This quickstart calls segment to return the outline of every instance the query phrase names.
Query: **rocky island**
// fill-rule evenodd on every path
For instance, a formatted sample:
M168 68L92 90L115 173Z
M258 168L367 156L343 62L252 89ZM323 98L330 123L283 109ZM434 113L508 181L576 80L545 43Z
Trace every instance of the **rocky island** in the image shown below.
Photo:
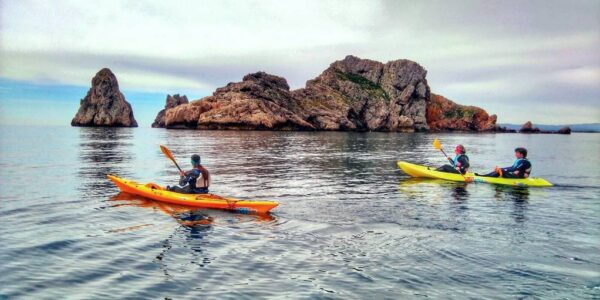
M80 102L80 108L71 122L72 126L122 127L137 127L138 125L134 117L131 106L125 99L124 95L120 92L118 83L116 77L111 70L107 68L103 68L92 78L92 85L87 94Z
M437 130L482 131L493 131L498 129L495 115L488 115L482 108L459 105L441 96L432 94L426 79L427 71L416 62L403 59L383 63L353 56L349 56L333 63L315 79L309 80L304 88L291 91L285 78L261 72L245 75L241 82L231 83L218 89L210 96L184 104L169 106L168 99L164 114L164 123L155 121L156 127L203 129L274 130L319 130L403 132Z
M188 99L185 95L181 96L178 94L176 94L172 96L167 94L165 108L160 111L159 112L151 126L154 128L158 128L165 127L165 113L167 109L173 108L182 104L186 104L189 103Z
M526 121L528 122L524 123L519 131L519 133L532 134L540 133L547 134L555 133L560 134L571 134L571 128L567 126L562 127L558 130L557 131L545 130L541 130L537 127L534 127L531 121Z

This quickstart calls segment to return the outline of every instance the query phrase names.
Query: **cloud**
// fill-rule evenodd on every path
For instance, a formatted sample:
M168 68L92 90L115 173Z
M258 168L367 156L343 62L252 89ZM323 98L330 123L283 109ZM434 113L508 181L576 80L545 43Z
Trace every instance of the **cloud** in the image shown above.
M554 75L557 81L578 86L589 87L594 87L600 85L600 67L596 66L587 66L583 67L563 70L558 71Z
M307 79L314 78L332 62L349 54L384 61L407 58L418 62L428 70L428 80L433 91L462 103L494 107L499 115L510 114L515 103L529 103L534 107L544 102L583 106L597 113L599 108L591 106L600 99L600 87L597 83L600 66L600 1L588 1L380 1L183 1L175 3L160 1L123 1L109 0L98 3L70 0L45 2L24 0L0 2L0 77L49 84L55 83L88 86L92 76L102 67L110 67L116 74L122 86L132 90L172 93L187 91L205 95L231 81L239 81L247 72L264 71L285 77L293 88L303 87Z
M209 57L219 53L234 56L256 53L266 50L282 51L306 47L330 46L354 41L364 35L359 25L375 17L368 3L356 2L352 5L342 5L338 6L316 1L307 2L255 1L216 1L210 2L182 1L176 5L164 2L105 1L101 6L78 1L46 3L24 1L11 3L5 7L4 38L13 42L4 45L7 50L31 50L62 51L66 47L73 51L100 54L120 54L185 58ZM364 15L363 21L347 18L355 15ZM25 16L20 18L10 16Z

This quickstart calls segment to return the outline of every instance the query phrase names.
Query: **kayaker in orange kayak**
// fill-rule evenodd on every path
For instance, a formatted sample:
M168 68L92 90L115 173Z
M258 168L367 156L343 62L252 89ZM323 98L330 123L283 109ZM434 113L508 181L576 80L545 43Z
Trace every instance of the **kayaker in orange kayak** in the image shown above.
M515 178L528 178L532 168L531 164L527 158L527 148L519 147L514 150L516 159L512 166L504 168L497 167L494 171L484 175L475 174L477 175L487 177L492 177Z
M466 150L464 146L459 144L454 149L456 155L453 160L448 157L447 158L451 165L446 164L436 169L438 171L450 173L462 174L466 174L470 165L468 156L466 154Z
M179 193L192 194L204 194L209 192L209 186L211 182L209 171L205 167L201 165L201 159L199 155L195 154L191 156L191 163L193 167L191 170L184 172L180 170L180 175L179 186L167 186L167 190Z

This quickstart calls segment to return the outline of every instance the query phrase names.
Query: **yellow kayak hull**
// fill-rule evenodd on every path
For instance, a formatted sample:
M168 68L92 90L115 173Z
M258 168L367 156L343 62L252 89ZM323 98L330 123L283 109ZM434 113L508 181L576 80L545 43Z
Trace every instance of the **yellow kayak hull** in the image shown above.
M463 176L459 174L449 173L436 171L435 168L400 161L396 164L407 174L413 177L430 178L440 179L459 182L466 182L486 183L502 185L519 186L544 187L550 187L554 185L542 178L537 178L533 177L520 179L487 177L478 176L473 173L469 172Z
M144 184L111 175L106 176L123 192L137 195L158 201L187 206L206 208L227 210L244 213L267 213L272 209L278 206L278 202L268 201L243 200L232 198L227 198L212 194L182 194L166 190L165 188L153 183Z

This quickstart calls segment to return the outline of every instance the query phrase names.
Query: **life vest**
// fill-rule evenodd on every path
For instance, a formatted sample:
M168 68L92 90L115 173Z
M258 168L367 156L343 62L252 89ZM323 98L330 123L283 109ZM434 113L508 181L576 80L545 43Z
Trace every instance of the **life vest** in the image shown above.
M530 167L525 170L524 171L523 177L526 178L528 178L531 172L532 168L531 163L529 163ZM520 159L516 159L512 167L515 168L518 166L521 161L529 161L525 158L518 158Z
M453 160L453 166L456 167L459 159L462 156L464 156L468 162L469 160L469 159L467 155L463 154L458 154L460 155L456 155ZM465 166L461 166L461 168L463 167Z
M453 166L456 167L458 162L458 159L465 154L458 154L460 155L456 155L453 160Z
M460 157L463 156L466 158L466 159L468 163L469 159L467 155L463 154L458 154L460 155L456 155L452 161L453 167L457 168L457 164ZM461 166L459 167L461 171L461 173L466 173L466 170L469 168L466 166L461 164Z
M210 186L211 182L211 177L208 170L201 165L197 168L200 172L200 174L196 180L196 188L207 188Z

